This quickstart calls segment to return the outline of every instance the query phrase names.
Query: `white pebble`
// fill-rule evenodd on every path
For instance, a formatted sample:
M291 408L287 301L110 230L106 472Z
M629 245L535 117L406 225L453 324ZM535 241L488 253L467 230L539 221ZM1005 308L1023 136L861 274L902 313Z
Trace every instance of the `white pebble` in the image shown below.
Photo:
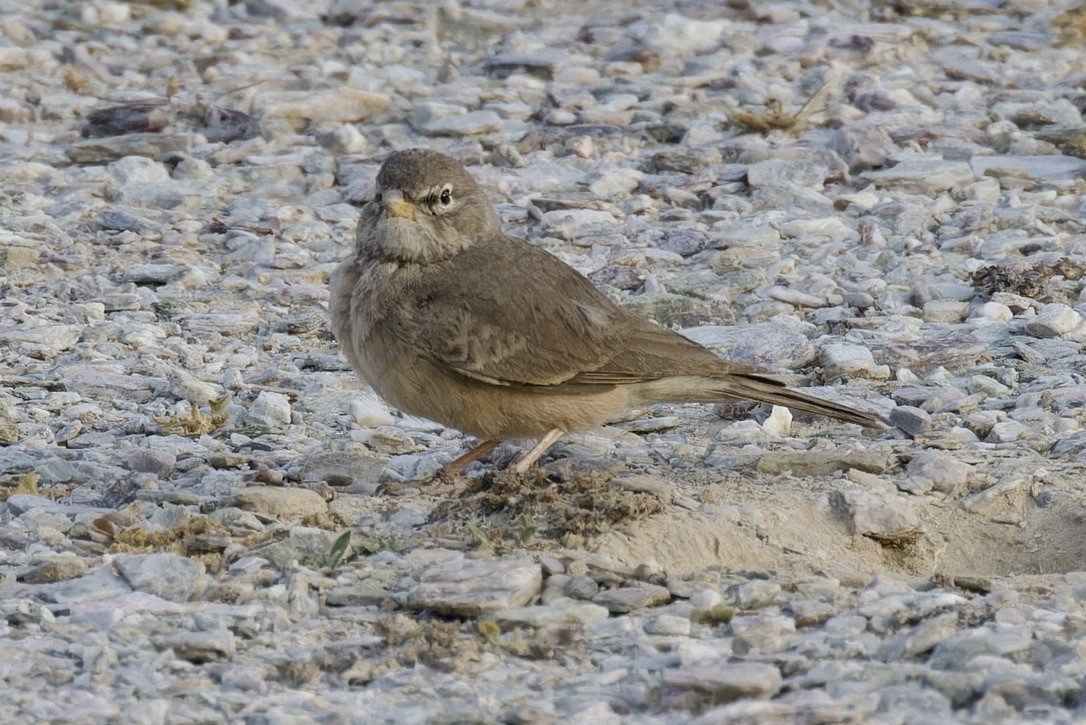
M1010 308L1006 305L996 302L989 301L980 305L973 310L970 320L976 322L984 321L993 322L1007 322L1013 318L1013 314Z
M603 199L608 199L631 194L636 190L644 174L636 169L619 168L602 175L589 185L589 191L596 196Z
M247 416L250 422L262 427L272 428L289 424L291 420L291 408L289 400L284 394L268 391L262 391L250 406Z
M367 399L352 399L348 406L349 413L356 424L362 428L375 428L385 425L392 425L396 420L387 408L377 400Z
M1051 303L1043 306L1036 316L1025 325L1028 333L1036 337L1044 338L1063 337L1073 339L1080 339L1082 335L1083 319L1081 315L1069 306L1061 303Z
M170 179L169 173L163 164L142 156L126 156L109 164L107 168L110 175L119 183L123 185L132 184L146 184L166 181Z
M789 409L785 407L774 405L771 414L761 425L762 429L768 434L776 436L786 436L790 433L793 416Z
M827 375L832 377L840 375L855 375L864 376L876 379L887 379L891 373L887 365L877 365L870 350L859 345L843 343L831 343L822 348L822 364Z
M719 592L709 589L705 589L694 593L689 600L690 604L697 610L709 610L723 603L724 599L723 595Z
M649 634L669 636L689 636L691 628L691 623L688 618L671 615L662 614L649 619L644 626L644 631Z
M1016 441L1026 434L1030 430L1024 425L1016 421L1010 420L995 424L992 428L985 440L990 443L1004 443Z

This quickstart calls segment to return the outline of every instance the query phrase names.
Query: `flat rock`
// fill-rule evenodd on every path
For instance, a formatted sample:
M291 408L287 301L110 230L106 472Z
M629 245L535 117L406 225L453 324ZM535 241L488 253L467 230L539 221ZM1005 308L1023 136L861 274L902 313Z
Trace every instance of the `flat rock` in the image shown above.
M789 370L799 368L813 361L819 352L800 328L769 322L736 326L704 326L684 329L680 331L684 336L719 352L724 358L734 362L779 370Z
M262 486L250 486L237 491L235 495L236 506L267 515L303 518L328 512L328 504L322 496L313 490L305 488Z
M637 586L626 586L601 592L592 599L593 603L603 606L613 613L623 613L668 603L671 599L670 591L666 587L655 585L639 585Z
M474 617L485 611L506 610L524 606L540 592L542 584L542 570L536 562L525 559L488 559L484 560L461 560L439 563L422 572L417 583L403 595L403 602L409 608L415 610L431 610L443 615Z
M767 612L752 615L735 616L728 622L733 635L733 650L738 654L747 654L752 652L771 653L785 650L795 636L796 629L794 620L790 617Z
M30 583L48 583L69 580L83 576L87 571L86 562L73 553L60 553L55 555L39 555L34 557L25 571L18 576L19 580Z
M500 130L502 126L502 119L495 111L485 110L467 112L462 114L433 118L418 123L417 128L424 136L475 136Z
M1086 338L1086 333L1083 318L1080 314L1066 304L1058 303L1045 304L1036 315L1026 323L1026 330L1032 335L1043 338L1060 337L1081 341Z
M781 674L777 667L769 664L750 662L734 663L723 661L704 661L678 669L668 669L663 671L663 683L668 688L682 690L693 690L711 695L717 702L738 700L746 698L767 698L775 696L781 689L783 682Z
M262 391L252 403L245 416L246 421L259 428L277 428L287 425L291 422L291 407L289 398L283 394L269 391Z
M765 454L758 460L757 469L765 473L780 473L788 471L798 476L828 475L853 468L872 473L885 473L891 469L892 463L887 453L871 449L840 449L824 451L815 450L807 451L772 451Z
M650 619L644 626L644 631L648 634L663 636L689 636L691 631L691 623L690 618L671 615L661 614Z
M564 239L572 240L584 235L600 227L609 227L616 222L614 215L605 211L589 209L558 209L544 212L542 218L542 224L549 234Z
M79 326L59 324L48 324L39 326L30 326L0 327L0 345L20 348L29 354L46 358L51 358L72 347L77 343L81 335Z
M975 156L970 160L970 165L974 173L979 177L990 173L1004 171L1022 172L1034 179L1055 180L1081 178L1086 171L1086 161L1080 158L1058 154L1046 154L1044 155L997 155Z
M933 488L944 493L955 493L963 490L974 477L973 470L971 466L955 458L952 454L941 451L920 451L906 466L906 474L912 478L921 478L930 482Z
M114 557L113 562L118 572L133 589L155 595L174 602L184 602L189 600L207 585L208 581L204 565L198 561L167 552L158 552L151 554L122 554Z
M323 565L329 560L333 544L338 536L336 532L310 527L295 526L291 528L286 539L278 541L253 549L251 553L266 559L275 567L286 568L301 563L319 566Z
M931 430L931 415L922 409L914 406L896 406L890 413L888 417L892 424L914 437L925 433Z
M830 494L831 505L848 516L851 528L857 534L887 542L900 541L915 537L920 531L920 518L905 499L895 496L855 489L854 490L836 491Z
M606 607L587 602L572 602L566 601L559 604L530 606L484 612L480 617L480 621L494 621L504 630L520 628L546 629L567 628L571 622L576 622L585 627L590 628L607 620L611 613Z
M255 110L267 118L279 118L316 123L330 122L351 123L365 120L386 107L390 98L380 94L344 87L333 89L315 92L285 91L260 94L253 101Z
M899 189L913 192L931 194L961 187L974 180L975 176L971 167L968 163L960 161L949 161L939 158L914 157L906 159L889 169L862 172L860 176L871 181L881 187L892 186Z
M884 379L889 377L890 371L888 366L877 364L870 349L859 345L844 343L833 343L824 345L821 349L821 363L827 376L837 376L866 377L878 379Z
M236 650L236 637L229 629L197 632L186 632L171 636L157 639L156 643L161 649L169 648L181 659L197 664L212 662L228 662L234 658Z

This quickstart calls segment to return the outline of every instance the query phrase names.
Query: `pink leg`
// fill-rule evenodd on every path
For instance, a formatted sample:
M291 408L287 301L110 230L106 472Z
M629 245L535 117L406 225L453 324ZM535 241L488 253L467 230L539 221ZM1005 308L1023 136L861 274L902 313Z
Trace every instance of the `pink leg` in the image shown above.
M462 455L447 464L440 469L438 475L449 479L457 477L467 465L488 453L496 447L501 441L496 440L487 440L480 443Z
M547 451L551 447L567 432L563 429L557 428L551 430L538 441L535 446L513 463L510 469L516 473L523 473L540 459Z

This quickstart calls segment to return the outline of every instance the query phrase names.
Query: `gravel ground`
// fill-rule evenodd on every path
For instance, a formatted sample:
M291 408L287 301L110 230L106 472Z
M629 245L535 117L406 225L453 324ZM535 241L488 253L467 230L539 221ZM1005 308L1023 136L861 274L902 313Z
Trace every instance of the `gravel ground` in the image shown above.
M1086 501L1086 289L1086 53L1086 10L1039 1L573 3L566 0L446 3L269 0L132 3L0 1L0 713L2 722L645 722L1076 722L1086 718ZM463 491L414 486L466 447L459 433L388 409L349 372L327 329L327 274L350 251L358 207L387 151L421 144L458 156L485 185L508 228L581 270L622 304L738 359L784 372L795 385L887 415L897 427L881 431L745 406L657 406L632 419L564 439L539 469L521 477L495 471L524 445L513 441L470 469Z

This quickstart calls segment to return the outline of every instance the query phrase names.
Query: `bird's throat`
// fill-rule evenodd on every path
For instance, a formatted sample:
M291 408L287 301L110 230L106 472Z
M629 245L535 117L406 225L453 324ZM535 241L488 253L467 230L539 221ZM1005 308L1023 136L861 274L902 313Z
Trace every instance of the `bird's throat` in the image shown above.
M376 242L382 256L392 261L425 265L443 261L462 251L465 246L462 239L452 238L447 240L433 226L410 219L399 217L386 217L377 224Z

